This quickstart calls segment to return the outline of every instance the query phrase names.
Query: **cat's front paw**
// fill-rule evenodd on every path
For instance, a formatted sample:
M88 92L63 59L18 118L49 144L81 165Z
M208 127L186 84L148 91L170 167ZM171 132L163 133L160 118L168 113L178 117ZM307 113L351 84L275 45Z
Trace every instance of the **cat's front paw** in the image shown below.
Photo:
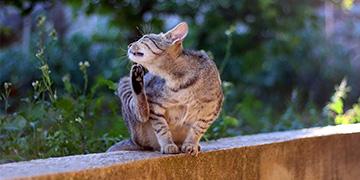
M184 143L181 148L181 151L184 153L191 154L189 155L197 156L200 150L200 146L196 144L188 143Z
M164 145L164 147L161 147L161 152L164 154L175 154L180 153L179 147L175 144L168 144Z
M132 88L135 93L136 94L140 94L143 90L143 83L144 85L143 79L145 72L145 71L144 67L139 64L135 64L132 66L131 73L131 80Z

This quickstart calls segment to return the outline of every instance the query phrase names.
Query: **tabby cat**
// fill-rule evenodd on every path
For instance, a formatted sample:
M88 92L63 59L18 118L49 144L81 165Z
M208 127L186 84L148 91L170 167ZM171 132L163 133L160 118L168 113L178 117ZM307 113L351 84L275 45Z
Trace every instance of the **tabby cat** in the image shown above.
M159 150L163 153L170 154L183 152L193 155L197 155L200 149L199 142L203 135L219 114L223 103L223 95L219 73L215 64L204 51L195 51L183 49L182 43L188 32L188 26L184 21L166 33L154 34L149 34L145 35L137 41L128 45L128 58L135 63L132 67L129 77L125 77L121 79L118 85L118 95L121 101L123 117L131 135L130 139L122 141L112 146L108 151L129 150ZM149 71L145 75L145 67Z

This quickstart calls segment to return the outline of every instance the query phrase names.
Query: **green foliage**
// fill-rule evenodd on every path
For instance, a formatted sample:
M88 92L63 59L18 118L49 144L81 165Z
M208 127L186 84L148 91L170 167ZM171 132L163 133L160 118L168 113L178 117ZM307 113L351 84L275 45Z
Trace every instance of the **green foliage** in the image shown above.
M119 115L120 111L117 100L112 97L97 92L101 88L106 87L107 91L113 92L115 84L111 81L99 76L92 85L89 92L87 91L88 83L88 70L90 67L89 61L79 62L79 71L81 71L83 80L83 88L80 90L78 86L72 83L69 74L63 76L64 89L64 93L58 93L54 86L48 61L45 50L51 46L45 46L46 39L41 39L39 44L36 56L40 62L39 67L41 74L41 78L32 83L33 89L32 95L23 99L16 113L6 113L9 106L8 99L11 92L11 83L4 83L4 92L1 97L5 104L4 109L5 114L0 116L0 139L2 143L0 147L1 163L10 161L57 156L95 152L103 152L112 144L120 140L124 137L128 136L126 129ZM45 17L41 16L38 22L39 37L42 37L45 32L42 24L45 23ZM53 37L51 41L57 39Z
M4 102L4 112L8 112L7 111L9 107L9 103L8 100L11 92L11 88L12 84L7 82L5 82L4 85L4 93L1 93L0 100L3 100Z
M345 124L360 123L360 98L358 103L357 104L353 104L351 108L345 111L344 105L344 101L347 95L350 91L350 87L348 87L346 79L343 79L339 86L336 87L334 95L331 98L331 100L324 109L325 112L328 117L328 118L333 119L334 123L337 124Z

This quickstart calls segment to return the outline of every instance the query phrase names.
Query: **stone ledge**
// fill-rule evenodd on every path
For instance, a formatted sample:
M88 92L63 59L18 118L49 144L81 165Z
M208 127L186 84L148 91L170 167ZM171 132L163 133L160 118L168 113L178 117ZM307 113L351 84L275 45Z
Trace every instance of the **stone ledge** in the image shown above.
M132 152L128 151L82 155L27 161L0 165L0 179L12 179L16 178L23 179L120 179L235 179L355 179L360 177L360 124L331 126L320 128L314 128L282 132L278 132L221 139L202 143L202 151L197 158L183 154L175 155L163 155L157 152Z

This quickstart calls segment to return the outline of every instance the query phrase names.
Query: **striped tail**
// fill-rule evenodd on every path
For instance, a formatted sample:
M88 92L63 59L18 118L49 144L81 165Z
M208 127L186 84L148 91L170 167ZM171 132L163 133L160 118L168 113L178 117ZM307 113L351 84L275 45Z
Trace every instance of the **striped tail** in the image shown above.
M106 152L123 151L131 151L142 150L142 148L137 145L130 140L131 139L125 139L127 140L123 140L115 144L109 148Z

